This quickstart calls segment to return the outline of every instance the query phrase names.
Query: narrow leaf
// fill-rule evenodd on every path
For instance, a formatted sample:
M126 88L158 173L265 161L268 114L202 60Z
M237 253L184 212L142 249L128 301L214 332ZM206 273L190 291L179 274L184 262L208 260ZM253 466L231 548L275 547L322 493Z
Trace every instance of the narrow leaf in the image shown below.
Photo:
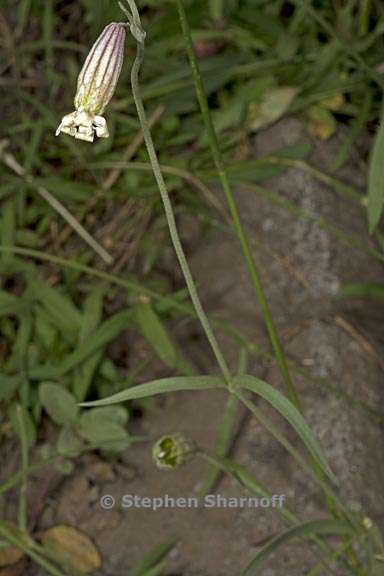
M21 383L21 378L19 375L15 376L10 376L0 372L0 401L7 401L12 398Z
M225 383L222 378L214 376L195 376L191 377L179 377L167 378L156 380L132 387L109 397L97 401L82 403L81 406L105 406L130 400L144 398L160 394L185 390L201 390L213 388L225 388Z
M10 406L8 411L8 415L12 428L22 442L24 435L24 431L25 429L28 445L30 448L35 444L36 440L36 427L34 422L29 411L25 407L20 404L15 403ZM20 424L20 416L22 419L22 427Z
M148 571L150 570L163 560L176 544L176 541L173 537L156 546L149 552L145 555L139 563L128 572L128 576L146 576L152 573Z
M284 544L292 539L296 537L307 537L313 535L329 534L330 535L343 535L352 533L351 527L341 521L328 519L316 520L303 523L292 527L279 534L267 543L256 555L240 576L255 576L259 573L259 569L262 563L266 560Z
M331 481L336 484L338 483L337 479L330 468L322 451L320 444L309 427L301 414L291 402L282 394L270 385L250 375L238 376L234 378L235 383L255 393L263 398L268 402L288 421L298 434L309 451L318 464Z
M74 368L90 356L101 349L112 340L116 337L126 328L132 323L132 312L126 310L116 314L107 320L97 328L93 335L87 339L70 355L66 358L58 368L58 373L62 375Z
M136 319L138 323L141 332L163 363L169 367L174 369L180 367L184 368L183 372L191 373L191 370L176 348L168 332L158 316L151 306L150 302L142 302L136 305L135 310Z
M347 284L341 287L337 294L338 297L360 297L375 298L380 299L384 298L384 283L364 282L356 282Z
M135 307L136 318L143 335L153 348L161 360L169 367L174 368L176 362L177 354L173 344L168 334L156 313L153 310L149 302L141 302Z
M0 316L19 315L22 311L26 310L26 304L23 299L16 296L0 289Z
M81 326L81 317L80 313L68 296L61 293L59 289L54 288L47 283L35 277L29 279L29 284L32 292L35 299L39 301L49 314L52 322L61 332L66 338L71 339L77 334Z
M87 341L94 333L102 318L103 304L103 300L105 291L105 287L97 287L90 292L85 302L84 311L81 330L79 336L79 345ZM89 388L96 370L102 358L102 350L99 350L91 356L79 368L75 375L73 383L73 391L77 399L81 401L85 399Z
M233 429L238 406L239 401L235 395L230 395L227 400L222 421L218 427L214 450L215 454L220 457L224 457L230 449L231 442L233 435ZM199 492L200 496L204 496L212 492L220 476L221 472L217 466L212 466Z
M2 211L3 215L1 223L1 244L8 247L13 246L14 242L15 234L15 209L13 200L6 201L6 203ZM3 263L8 263L13 257L12 252L4 252L1 257L2 257Z
M380 219L384 204L384 104L383 107L379 127L372 150L370 161L368 183L368 220L370 233L373 233Z

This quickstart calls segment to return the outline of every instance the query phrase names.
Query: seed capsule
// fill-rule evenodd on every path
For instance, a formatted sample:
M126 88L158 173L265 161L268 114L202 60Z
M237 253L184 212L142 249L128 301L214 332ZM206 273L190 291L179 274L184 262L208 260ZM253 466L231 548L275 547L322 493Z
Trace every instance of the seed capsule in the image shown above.
M125 38L126 34L124 23L110 23L103 31L93 46L86 59L78 78L77 91L74 102L76 111L63 117L55 135L65 132L78 139L93 142L95 136L105 138L109 136L106 120L102 115L115 90L123 63Z

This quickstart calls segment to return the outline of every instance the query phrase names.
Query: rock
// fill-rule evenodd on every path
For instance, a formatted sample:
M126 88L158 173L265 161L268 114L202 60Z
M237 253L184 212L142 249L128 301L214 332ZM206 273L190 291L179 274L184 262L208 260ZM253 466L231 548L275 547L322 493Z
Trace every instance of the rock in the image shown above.
M338 288L351 280L382 280L382 266L372 255L335 237L332 226L359 237L364 245L369 245L364 211L361 206L335 191L302 167L297 166L263 184L264 188L293 203L309 215L304 219L269 201L267 197L245 187L236 188L236 196L278 330L291 363L307 421L318 437L340 481L340 494L349 503L359 504L372 519L382 524L384 516L384 464L381 454L383 431L376 418L362 406L363 401L374 411L382 410L383 402L381 354L383 338L377 311L370 312L366 304L336 300ZM174 509L153 511L149 509L101 510L94 499L90 499L84 470L73 478L58 497L55 521L69 520L94 538L104 556L103 576L122 576L153 547L174 534L179 541L169 559L169 575L198 576L233 576L240 573L263 543L286 526L273 509ZM183 238L195 245L191 263L204 302L209 312L225 319L264 351L269 349L262 317L236 240L227 232L216 229L202 238L189 221ZM279 444L252 418L247 418L233 450L233 457L251 471L259 481L275 494L285 494L288 506L303 520L325 517L326 511L321 492ZM226 394L216 391L171 394L153 400L141 421L142 432L156 439L166 433L181 432L206 448L212 447L225 404ZM115 477L102 473L103 482L97 483L99 495L110 494L119 502L123 494L194 496L208 466L198 458L171 473L155 469L148 444L135 444L124 454L123 462L136 472L125 476L115 467ZM297 541L283 548L261 568L260 576L304 576L318 561L307 544ZM280 148L310 140L303 124L295 118L287 118L258 134L254 143L255 156L272 154ZM186 329L177 333L180 345L201 374L217 371L208 345L189 322ZM311 141L314 147L310 163L327 173L341 140L338 135L326 142ZM272 361L251 355L248 370L284 392L280 375ZM364 167L356 152L341 174L344 180L362 188L365 184ZM295 434L279 415L262 403L259 405L304 456L305 450ZM236 368L239 348L230 337L220 332L219 341L232 368ZM217 491L224 496L241 496L245 493L232 478L224 477Z

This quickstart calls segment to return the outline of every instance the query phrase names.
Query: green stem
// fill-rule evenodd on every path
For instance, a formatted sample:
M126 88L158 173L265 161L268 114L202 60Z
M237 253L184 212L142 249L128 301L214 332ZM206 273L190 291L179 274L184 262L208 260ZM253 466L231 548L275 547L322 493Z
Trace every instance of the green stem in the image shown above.
M372 5L372 0L361 0L359 10L359 32L361 36L362 36L368 33L369 27L370 14Z
M234 437L234 430L239 402L235 394L230 394L227 399L222 420L218 428L215 441L214 453L223 459L229 453ZM221 470L215 465L210 468L210 470L199 491L199 497L202 498L213 491L220 477ZM237 373L240 375L246 374L248 359L248 353L245 348L241 348L239 356Z
M346 516L353 526L354 524L352 517L342 503L325 480L323 476L317 475L313 469L305 460L284 435L280 432L269 418L257 407L255 403L239 390L235 392L236 397L249 409L261 424L291 455L308 475L321 487L326 495L338 501L339 507L344 511Z
M179 15L193 76L197 97L208 135L212 154L232 219L234 229L238 237L247 266L262 312L271 343L273 347L277 362L288 392L288 397L295 406L300 410L300 401L290 376L286 358L281 343L274 325L268 302L264 292L257 267L251 252L250 243L243 227L226 171L219 145L218 139L210 111L197 59L194 52L191 32L184 7L183 0L177 0Z
M249 492L257 495L258 497L271 498L274 494L259 483L256 479L247 469L231 459L214 453L210 453L199 447L197 454L218 470L227 474ZM300 518L285 505L282 507L277 507L276 510L286 521L293 525L300 523ZM311 540L313 544L317 545L320 551L330 557L334 554L334 550L323 540L317 536L306 537ZM326 559L321 561L321 565L327 567L331 574L336 574L329 565ZM204 494L199 497L203 498Z
M259 421L291 455L308 475L322 488L327 500L328 507L334 518L340 518L340 514L357 532L359 529L359 525L353 516L336 493L332 489L325 480L323 475L314 461L311 468L294 447L278 430L274 425L253 402L238 390L234 393L240 401L250 410ZM353 548L348 548L348 554L351 566L358 570L358 576L366 576L364 571L361 571L359 562Z
M217 21L222 19L223 18L224 6L224 1L222 0L210 0L210 11L212 19Z
M17 485L23 483L24 477L39 471L46 467L67 456L71 458L70 454L60 453L56 452L44 460L30 465L25 470L21 470L17 472L9 479L0 485L0 496L2 496ZM80 452L79 456L92 452L105 446L107 448L110 442L106 441L101 443L100 442L83 447ZM130 436L131 443L148 442L149 438L142 436Z
M27 532L27 486L28 478L29 456L28 440L27 435L25 421L22 406L17 403L16 410L16 415L18 423L21 449L21 465L22 481L20 485L19 498L18 522L19 528L22 532Z
M5 523L0 522L0 536L10 544L20 549L36 563L46 570L50 574L53 576L66 576L52 564L44 558L38 552L34 550L24 541L16 535L9 529ZM31 545L35 546L35 542Z
M139 83L139 75L144 56L144 38L141 42L137 36L137 53L135 61L132 68L131 75L132 91L152 168L162 199L172 242L187 285L188 290L197 315L204 330L225 380L229 387L231 387L231 375L228 367L209 322L208 318L202 306L178 233L172 206L162 173L152 138L146 115L141 95Z

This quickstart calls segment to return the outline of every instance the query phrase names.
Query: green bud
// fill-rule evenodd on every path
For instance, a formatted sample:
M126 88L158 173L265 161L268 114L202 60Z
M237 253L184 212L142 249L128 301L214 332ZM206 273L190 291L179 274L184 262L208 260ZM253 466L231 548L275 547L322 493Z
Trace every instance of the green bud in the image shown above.
M180 434L176 434L172 435L167 435L160 438L153 447L153 458L156 464L159 468L171 470L177 468L183 464L192 456L195 451L194 446Z

